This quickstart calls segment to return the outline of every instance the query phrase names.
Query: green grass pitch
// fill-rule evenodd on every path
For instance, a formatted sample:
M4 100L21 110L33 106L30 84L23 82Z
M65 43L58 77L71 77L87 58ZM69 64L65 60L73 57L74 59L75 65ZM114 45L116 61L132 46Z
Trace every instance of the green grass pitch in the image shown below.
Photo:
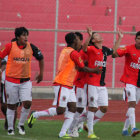
M4 122L2 119L0 122L0 140L58 140L56 139L60 140L60 138L58 138L58 135L61 128L63 122L61 121L45 121L39 120L34 124L33 128L28 128L27 123L26 123L25 127L26 131L26 135L24 136L19 135L17 128L15 131L15 136L8 136L6 131L5 131L3 127ZM121 122L100 122L96 124L94 128L95 128L95 134L100 137L100 140L140 140L140 134L135 137L125 137L121 135L121 132L123 127L123 123ZM88 140L86 132L82 132L81 134L80 132L80 137L78 138L71 138L74 140ZM140 123L137 123L137 127L140 128Z

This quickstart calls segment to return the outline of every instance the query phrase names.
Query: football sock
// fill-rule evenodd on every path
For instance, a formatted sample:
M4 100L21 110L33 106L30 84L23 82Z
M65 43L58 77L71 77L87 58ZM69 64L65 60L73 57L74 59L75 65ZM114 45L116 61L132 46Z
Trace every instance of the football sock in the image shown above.
M23 107L22 107L19 121L18 126L24 126L24 124L27 118L30 111L30 109L26 109Z
M14 130L13 126L15 113L15 110L10 110L12 109L7 108L7 116L8 126L8 130L10 130L10 129Z
M93 122L94 116L94 112L88 111L87 117L87 121L88 131L88 135L89 135L93 134Z
M65 114L65 119L63 125L59 134L59 137L61 137L65 135L67 130L68 130L72 122L74 117L74 113L73 113L69 111L68 110Z
M99 110L95 113L95 114L93 122L93 126L94 125L103 117L105 113L104 113Z
M127 114L128 114L129 119L131 127L131 129L135 128L136 127L135 122L135 108L128 108Z
M38 111L34 112L33 115L36 119L37 118L44 116L53 116L57 115L56 108L53 107L46 110L40 111Z

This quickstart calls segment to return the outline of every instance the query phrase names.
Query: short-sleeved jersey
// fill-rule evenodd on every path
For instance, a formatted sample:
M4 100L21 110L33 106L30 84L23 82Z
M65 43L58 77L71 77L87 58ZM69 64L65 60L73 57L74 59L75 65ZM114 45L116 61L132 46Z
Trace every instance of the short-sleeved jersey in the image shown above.
M140 50L138 49L136 49L135 44L121 48L118 49L117 52L120 57L125 56L125 60L124 71L122 76L120 80L125 83L131 84L136 86L139 87L140 87Z
M113 51L113 49L110 49L104 46L103 45L102 49L99 49L94 46L88 46L87 50L88 60L88 67L93 68L97 67L98 66L102 68L102 73L100 74L92 73L88 73L87 83L91 85L98 86L104 86L105 84L104 79L105 81L106 66L107 56L112 55Z
M41 52L36 46L31 43L30 42L31 49L32 47L33 55L37 60L42 60L43 58L43 56ZM7 43L9 44L6 44L4 48L0 51L0 58L4 58L5 56L9 55L10 52L12 47L12 43ZM24 47L22 46L17 46L21 49L24 49Z
M74 84L76 87L83 88L86 82L86 74L88 73L84 72L80 72L78 71L75 79ZM83 50L79 50L81 51L79 52L83 61L88 61L88 57L87 52L86 54Z

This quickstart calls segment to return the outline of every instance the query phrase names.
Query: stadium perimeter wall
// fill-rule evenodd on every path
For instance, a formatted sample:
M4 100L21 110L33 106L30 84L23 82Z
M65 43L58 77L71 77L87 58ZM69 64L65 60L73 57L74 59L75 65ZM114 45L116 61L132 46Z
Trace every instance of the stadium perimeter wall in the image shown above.
M50 88L50 86L46 87L40 87L34 86L32 89L33 100L34 99L53 99L54 97L54 93L52 85ZM107 88L108 90L109 96L109 100L122 100L123 98L123 88L114 88L116 89L112 88Z

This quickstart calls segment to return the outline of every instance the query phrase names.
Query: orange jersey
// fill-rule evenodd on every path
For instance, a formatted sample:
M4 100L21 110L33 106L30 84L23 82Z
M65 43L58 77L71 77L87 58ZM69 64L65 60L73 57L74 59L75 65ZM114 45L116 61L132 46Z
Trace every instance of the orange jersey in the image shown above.
M65 47L62 51L59 58L58 65L58 71L54 81L54 83L59 83L57 84L65 85L71 87L73 86L73 84L75 77L77 73L77 70L75 68L75 64L81 67L84 67L84 64L81 58L79 53L72 48L70 47ZM75 54L72 56L70 55Z
M33 53L32 49L29 42L28 44L27 42L27 44L26 48L22 49L21 49L18 47L16 42L12 42L12 45L11 50L8 56L8 58L6 70L6 75L7 77L18 78L27 78L31 77L31 60Z

